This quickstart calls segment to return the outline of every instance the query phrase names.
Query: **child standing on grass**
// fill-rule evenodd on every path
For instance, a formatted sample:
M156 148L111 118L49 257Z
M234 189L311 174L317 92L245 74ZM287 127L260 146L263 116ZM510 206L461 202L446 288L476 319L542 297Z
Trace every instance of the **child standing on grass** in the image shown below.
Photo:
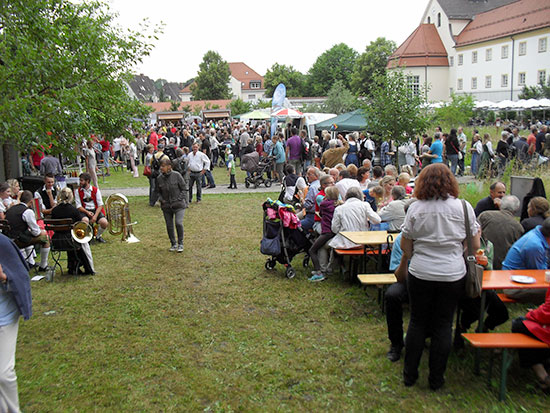
M237 189L237 187L235 177L235 163L233 154L229 154L228 159L227 167L228 171L228 173L230 176L230 184L228 188L229 189Z

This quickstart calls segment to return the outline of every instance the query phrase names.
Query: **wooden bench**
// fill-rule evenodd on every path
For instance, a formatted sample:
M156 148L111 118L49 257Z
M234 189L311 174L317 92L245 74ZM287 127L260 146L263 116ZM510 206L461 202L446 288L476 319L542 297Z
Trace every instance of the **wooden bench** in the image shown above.
M378 288L378 302L380 305L383 313L385 310L385 286L393 284L397 282L396 276L392 273L386 273L382 274L377 273L373 274L358 274L357 277L363 287L374 285Z
M358 271L356 269L358 266L356 261L359 260L359 263L364 255L364 247L355 247L357 248L345 249L335 249L334 252L338 255L344 257L349 256L349 260L348 275L351 282L354 276ZM340 273L343 274L345 266L345 262L342 263L344 264L340 266Z
M504 293L498 293L497 295L502 302L506 304L515 303L519 302L518 301L512 298L507 297Z
M462 337L476 349L481 349L502 350L501 370L501 374L499 392L499 401L504 400L506 392L507 371L512 362L512 355L507 351L510 349L544 349L550 347L545 343L529 336L519 333L463 333ZM494 350L491 354L488 372L488 384L490 387L492 373ZM479 366L475 366L477 375L479 371Z

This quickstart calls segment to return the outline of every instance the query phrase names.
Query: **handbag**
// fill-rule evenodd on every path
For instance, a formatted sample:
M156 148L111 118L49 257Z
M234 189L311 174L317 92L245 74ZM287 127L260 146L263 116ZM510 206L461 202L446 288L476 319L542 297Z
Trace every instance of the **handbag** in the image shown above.
M144 168L143 175L148 177L151 176L152 170L151 172L151 167L147 165Z
M465 201L461 200L464 212L467 247L467 254L465 258L466 269L465 282L465 296L469 298L476 298L481 296L482 289L483 271L484 271L483 267L477 264L476 261L472 245L472 236L470 228L468 212Z

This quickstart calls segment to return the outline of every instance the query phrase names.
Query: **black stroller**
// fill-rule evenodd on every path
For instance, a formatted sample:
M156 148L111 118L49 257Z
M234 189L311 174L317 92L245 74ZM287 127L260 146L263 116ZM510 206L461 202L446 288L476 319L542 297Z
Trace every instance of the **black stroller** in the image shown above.
M267 177L267 173L273 169L274 157L270 157L260 158L258 152L255 151L242 156L242 160L241 169L247 171L247 176L245 179L245 187L248 188L252 185L256 188L263 184L267 187L271 187L273 181Z
M291 264L292 259L298 254L302 252L306 253L302 263L305 268L309 265L309 256L307 253L311 247L312 243L305 231L301 228L293 206L288 204L284 204L279 201L274 201L269 198L263 205L264 212L263 223L263 236L260 248L262 254L270 256L265 263L266 270L273 270L277 262L284 265L286 268L285 276L290 279L296 275L296 271Z

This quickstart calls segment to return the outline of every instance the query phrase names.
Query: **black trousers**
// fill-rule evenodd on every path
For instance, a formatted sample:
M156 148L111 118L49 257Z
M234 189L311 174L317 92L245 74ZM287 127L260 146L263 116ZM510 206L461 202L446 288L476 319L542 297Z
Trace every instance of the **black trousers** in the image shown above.
M388 332L388 337L391 343L392 347L397 347L401 348L404 347L403 336L403 304L408 303L409 300L407 284L398 282L388 286L385 295L386 313L386 317Z
M418 377L418 368L424 348L425 338L431 333L431 340L429 360L429 383L432 388L439 388L444 382L444 378L448 357L451 351L453 318L458 301L464 290L465 282L464 278L454 282L428 281L417 278L409 273L408 278L408 285L410 308L411 315L405 343L406 349L404 363L404 380L406 384L414 384Z
M537 364L541 364L549 358L550 358L550 349L518 349L518 353L521 367L526 368L532 367L532 366ZM520 317L512 321L512 333L521 333L537 339L538 341L538 338L530 332L524 323L525 317Z
M489 330L492 330L505 322L509 319L508 311L505 305L494 291L486 291L486 305L487 317L484 322L484 326ZM459 302L459 306L461 310L460 325L463 331L468 331L472 323L479 319L481 302L481 298L475 298L475 299L463 297Z

